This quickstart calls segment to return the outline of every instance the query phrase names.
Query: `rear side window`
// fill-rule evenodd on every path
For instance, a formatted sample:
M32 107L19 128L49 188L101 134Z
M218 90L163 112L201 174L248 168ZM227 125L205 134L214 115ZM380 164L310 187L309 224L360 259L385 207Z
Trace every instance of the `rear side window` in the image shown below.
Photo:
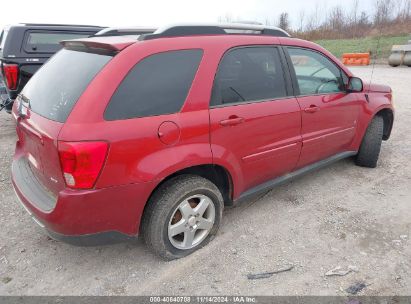
M199 65L202 55L202 50L181 50L177 51L171 51L152 55L144 59L135 65L128 74L117 89L110 101L104 116L106 120L118 120L158 115L175 113L179 111L184 103Z
M89 53L63 49L54 56L38 70L23 89L22 94L29 99L31 110L36 113L49 119L60 122L65 122L67 118L78 99L95 76L112 57L112 56Z
M278 49L274 47L246 47L234 49L225 54L219 66L214 83L211 102L211 106L238 103L273 99L287 96L285 80Z
M89 36L93 33L81 33L59 32L29 32L26 39L25 50L28 52L52 52L52 54L63 47L58 43L63 40L69 40L73 39L84 38Z

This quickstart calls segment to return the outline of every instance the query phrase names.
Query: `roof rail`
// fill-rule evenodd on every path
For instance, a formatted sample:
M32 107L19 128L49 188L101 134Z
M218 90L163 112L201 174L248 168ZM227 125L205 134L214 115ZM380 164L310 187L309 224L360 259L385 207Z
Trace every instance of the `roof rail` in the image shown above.
M141 27L135 26L137 27L112 27L106 28L100 31L93 35L94 36L98 36L102 37L107 36L117 36L132 35L136 35L147 34L152 33L156 31L156 28L150 27Z
M163 27L158 29L152 34L146 34L139 37L139 40L148 40L167 37L176 37L198 35L218 35L237 34L256 35L260 35L282 37L291 37L288 33L282 29L277 27L266 26L258 24L232 23L225 24L223 23L217 23L213 24L180 24Z

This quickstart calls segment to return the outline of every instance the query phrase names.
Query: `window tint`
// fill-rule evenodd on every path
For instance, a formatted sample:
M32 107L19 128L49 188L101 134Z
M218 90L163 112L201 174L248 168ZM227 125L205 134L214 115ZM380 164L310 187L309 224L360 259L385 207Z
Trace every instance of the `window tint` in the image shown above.
M58 44L60 41L81 38L88 37L88 34L74 33L30 33L28 38L27 43L31 45L44 44Z
M105 119L110 120L115 120L158 115L175 113L180 110L187 96L202 56L202 50L182 50L180 51L173 51L156 54L145 58L134 66L117 89L112 98L105 112Z
M94 77L112 57L109 56L63 49L54 56L36 72L23 89L22 94L29 99L31 110L40 115L49 119L61 122L65 122L74 105Z
M304 95L323 94L340 92L344 91L345 74L333 63L329 59L317 52L305 49L297 48L290 48L288 50L296 75L300 91L300 95Z
M285 82L278 49L273 47L246 47L231 50L225 55L220 63L215 79L214 84L211 105L217 105L251 101L265 100L283 97L287 95Z
M89 37L92 33L79 33L57 32L30 32L27 37L25 49L28 52L55 52L63 47L58 43L63 40L68 40Z

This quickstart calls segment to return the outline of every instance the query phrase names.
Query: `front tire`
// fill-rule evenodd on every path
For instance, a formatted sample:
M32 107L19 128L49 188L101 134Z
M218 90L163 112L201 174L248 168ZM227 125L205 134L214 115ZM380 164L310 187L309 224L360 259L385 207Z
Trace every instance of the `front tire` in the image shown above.
M370 168L374 168L376 167L380 152L383 134L384 122L382 117L377 115L372 120L368 127L364 136L359 150L355 160L356 165Z
M188 255L207 244L214 237L218 230L220 225L224 205L222 196L216 185L204 178L193 175L182 175L171 179L159 187L152 196L144 213L142 224L142 235L148 247L155 253L164 259L171 260L183 257Z

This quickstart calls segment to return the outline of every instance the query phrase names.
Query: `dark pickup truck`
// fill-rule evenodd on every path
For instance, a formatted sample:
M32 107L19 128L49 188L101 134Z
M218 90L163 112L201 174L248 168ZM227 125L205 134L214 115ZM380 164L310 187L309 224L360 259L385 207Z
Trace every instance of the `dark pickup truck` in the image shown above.
M28 23L9 26L3 29L0 36L0 71L6 88L6 92L0 92L0 109L2 108L1 103L9 113L14 100L31 77L52 55L63 47L58 43L63 40L82 38L94 35L106 27L79 25L36 24L26 24Z

